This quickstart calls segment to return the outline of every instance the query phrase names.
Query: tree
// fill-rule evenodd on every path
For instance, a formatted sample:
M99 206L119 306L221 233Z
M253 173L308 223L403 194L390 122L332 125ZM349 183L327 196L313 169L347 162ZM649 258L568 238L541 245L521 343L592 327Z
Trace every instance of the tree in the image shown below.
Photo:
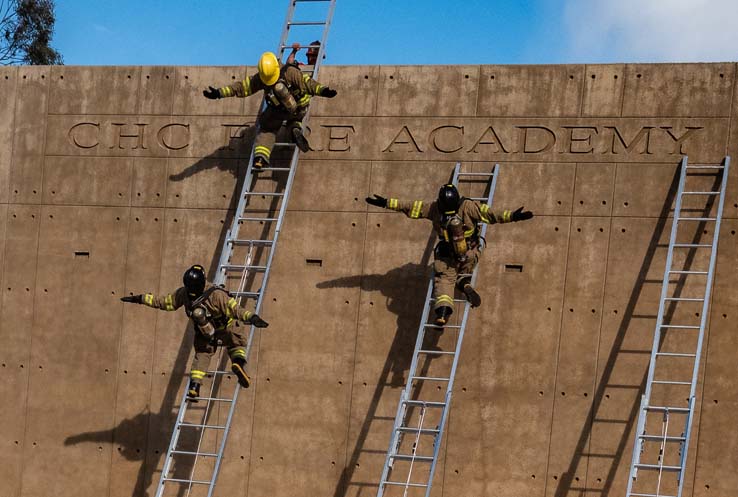
M55 22L54 0L0 0L0 64L6 65L11 64L54 65L63 64L62 55L49 45L52 35Z

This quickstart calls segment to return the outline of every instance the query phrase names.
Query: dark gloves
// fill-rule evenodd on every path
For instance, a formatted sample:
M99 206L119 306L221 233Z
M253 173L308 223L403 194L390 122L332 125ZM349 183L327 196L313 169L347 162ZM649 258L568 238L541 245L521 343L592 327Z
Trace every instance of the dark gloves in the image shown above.
M533 213L530 211L523 211L523 206L521 206L512 213L511 220L514 222L526 220L533 218Z
M131 303L142 304L143 302L143 297L142 293L137 295L121 297L120 299L122 302Z
M211 86L209 86L208 89L203 91L203 94L206 98L211 99L217 99L222 98L218 89Z
M373 197L367 197L366 196L365 201L370 204L378 207L385 208L387 207L387 199L383 197L376 194L375 193Z
M321 91L320 96L328 98L332 98L336 96L337 95L337 91L328 87L324 87Z
M251 324L257 328L265 328L269 326L268 323L261 318L256 314L255 314L250 317L249 322Z

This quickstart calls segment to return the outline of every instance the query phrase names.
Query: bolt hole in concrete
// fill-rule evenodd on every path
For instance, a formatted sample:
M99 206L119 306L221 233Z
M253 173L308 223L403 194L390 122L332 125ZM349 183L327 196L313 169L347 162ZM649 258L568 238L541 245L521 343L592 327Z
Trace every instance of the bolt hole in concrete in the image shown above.
M555 231L559 231L559 228L557 227L554 228Z

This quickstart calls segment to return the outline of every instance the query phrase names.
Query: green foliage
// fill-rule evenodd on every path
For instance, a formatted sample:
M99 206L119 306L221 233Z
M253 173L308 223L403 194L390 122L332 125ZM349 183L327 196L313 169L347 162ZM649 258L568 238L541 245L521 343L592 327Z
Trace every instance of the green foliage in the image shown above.
M0 0L0 64L58 65L63 64L62 55L49 45L52 37L55 20L54 9L54 0Z

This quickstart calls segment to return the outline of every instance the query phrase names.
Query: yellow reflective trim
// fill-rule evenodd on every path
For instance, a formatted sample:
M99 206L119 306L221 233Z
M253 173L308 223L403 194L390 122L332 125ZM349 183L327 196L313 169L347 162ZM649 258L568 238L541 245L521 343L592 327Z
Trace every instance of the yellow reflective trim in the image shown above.
M305 94L303 97L302 96L298 102L297 102L299 106L305 106L309 104L311 97L309 94Z
M420 217L423 202L421 201L417 201L417 200L413 202L413 206L410 215L411 218L416 219Z
M264 146L256 146L254 150L255 154L256 155L260 155L269 158L271 152L269 148Z
M250 78L246 77L242 82L243 88L244 86L244 91L245 95L250 95L251 93L250 82Z
M453 305L453 298L447 295L441 295L437 297L435 301L436 305L442 303L447 303Z
M390 198L388 204L388 208L392 210L397 210L398 208L398 199L394 198Z
M231 88L229 87L222 87L224 88L220 88L219 90L223 97L231 97L233 93Z
M480 210L481 212L486 214L487 213L489 209L489 205L485 204L481 204L480 206Z
M325 87L322 85L318 84L315 90L315 94L318 95L322 94L321 93L321 90Z
M303 74L302 77L303 81L307 83L310 80L310 76L307 74Z
M242 319L243 321L247 321L252 315L252 314L249 310L245 311L242 317Z
M511 222L511 211L507 210L506 209L503 213L502 218L503 218L503 222Z
M444 229L442 231L442 236L444 240L448 242L449 240L449 238L448 231Z
M165 299L165 306L167 311L173 311L174 309L173 301L173 297L170 293Z
M234 309L238 304L236 299L234 298L230 298L227 303L227 305L229 308Z
M480 217L483 222L488 224L490 223L490 219L486 214L482 213L481 213Z
M192 369L194 370L191 370L190 375L192 379L202 379L205 377L206 373L205 371L197 370Z
M476 229L472 229L464 231L464 237L467 238L468 238L474 234L475 230Z
M154 297L153 294L145 294L144 299L144 303L149 306L153 306Z

